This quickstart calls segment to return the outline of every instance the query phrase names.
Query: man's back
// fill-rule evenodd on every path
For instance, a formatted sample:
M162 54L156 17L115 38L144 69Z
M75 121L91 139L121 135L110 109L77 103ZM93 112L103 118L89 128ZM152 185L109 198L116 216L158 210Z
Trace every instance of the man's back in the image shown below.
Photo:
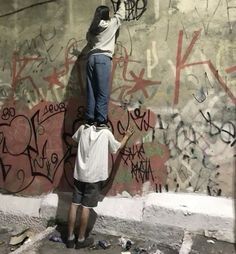
M120 142L116 141L110 130L107 129L97 130L95 126L91 126L86 128L83 124L72 137L74 140L78 142L78 148L76 161L75 163L74 178L80 181L87 182L94 182L103 181L108 178L108 156L109 152L116 153L120 146Z

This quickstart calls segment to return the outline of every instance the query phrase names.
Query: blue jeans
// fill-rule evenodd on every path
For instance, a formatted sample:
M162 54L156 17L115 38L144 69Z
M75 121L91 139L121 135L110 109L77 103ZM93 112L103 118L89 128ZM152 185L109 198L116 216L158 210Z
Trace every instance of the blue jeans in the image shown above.
M109 91L109 87L111 68L111 58L107 56L102 54L96 55L90 55L88 59L87 66L87 73L86 77L87 87L87 99L86 120L89 122L107 123L108 113Z

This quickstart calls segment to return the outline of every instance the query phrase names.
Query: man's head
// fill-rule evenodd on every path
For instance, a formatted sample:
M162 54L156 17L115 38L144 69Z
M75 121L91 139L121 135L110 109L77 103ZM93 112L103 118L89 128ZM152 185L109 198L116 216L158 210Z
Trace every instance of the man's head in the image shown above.
M102 5L97 7L94 15L93 20L90 26L89 31L92 34L96 35L100 33L103 30L99 25L101 21L102 20L106 21L110 19L110 11L109 7Z
M95 12L95 17L99 19L100 20L109 20L110 18L110 11L109 7L102 5L100 6L98 6Z

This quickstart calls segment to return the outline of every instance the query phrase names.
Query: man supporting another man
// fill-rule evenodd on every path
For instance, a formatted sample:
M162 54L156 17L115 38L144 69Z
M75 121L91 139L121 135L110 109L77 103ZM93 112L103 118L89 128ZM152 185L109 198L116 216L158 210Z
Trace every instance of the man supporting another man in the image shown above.
M109 152L114 153L123 148L130 137L134 132L133 128L129 128L121 142L117 141L110 130L106 128L101 129L92 125L82 125L71 138L78 142L78 149L74 172L74 188L72 202L69 209L68 218L68 231L67 248L75 248L77 249L91 246L94 241L92 237L86 237L86 233L90 212L90 208L96 207L97 205L100 193L103 183L108 177L108 162ZM81 206L81 211L79 221L79 231L76 239L74 231L78 206Z

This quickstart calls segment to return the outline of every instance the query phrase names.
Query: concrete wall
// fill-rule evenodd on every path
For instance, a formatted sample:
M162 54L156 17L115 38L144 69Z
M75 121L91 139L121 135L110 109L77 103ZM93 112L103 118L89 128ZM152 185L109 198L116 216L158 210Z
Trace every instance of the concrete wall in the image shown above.
M110 179L111 189L107 188L112 196L125 190L132 194L140 194L148 192L182 191L207 193L211 195L233 196L235 162L236 132L235 110L236 98L236 48L235 44L236 26L236 0L230 0L159 0L130 0L127 6L127 20L121 28L113 61L109 118L115 137L121 138L129 124L135 126L136 132L120 156L110 158L112 169ZM70 190L76 149L69 137L74 133L83 119L85 96L84 70L86 60L78 57L80 51L86 46L85 35L96 7L100 4L108 4L112 9L116 9L117 0L67 0L27 0L21 1L9 0L1 2L0 20L0 187L12 193L34 195L49 192L56 188L63 190Z

